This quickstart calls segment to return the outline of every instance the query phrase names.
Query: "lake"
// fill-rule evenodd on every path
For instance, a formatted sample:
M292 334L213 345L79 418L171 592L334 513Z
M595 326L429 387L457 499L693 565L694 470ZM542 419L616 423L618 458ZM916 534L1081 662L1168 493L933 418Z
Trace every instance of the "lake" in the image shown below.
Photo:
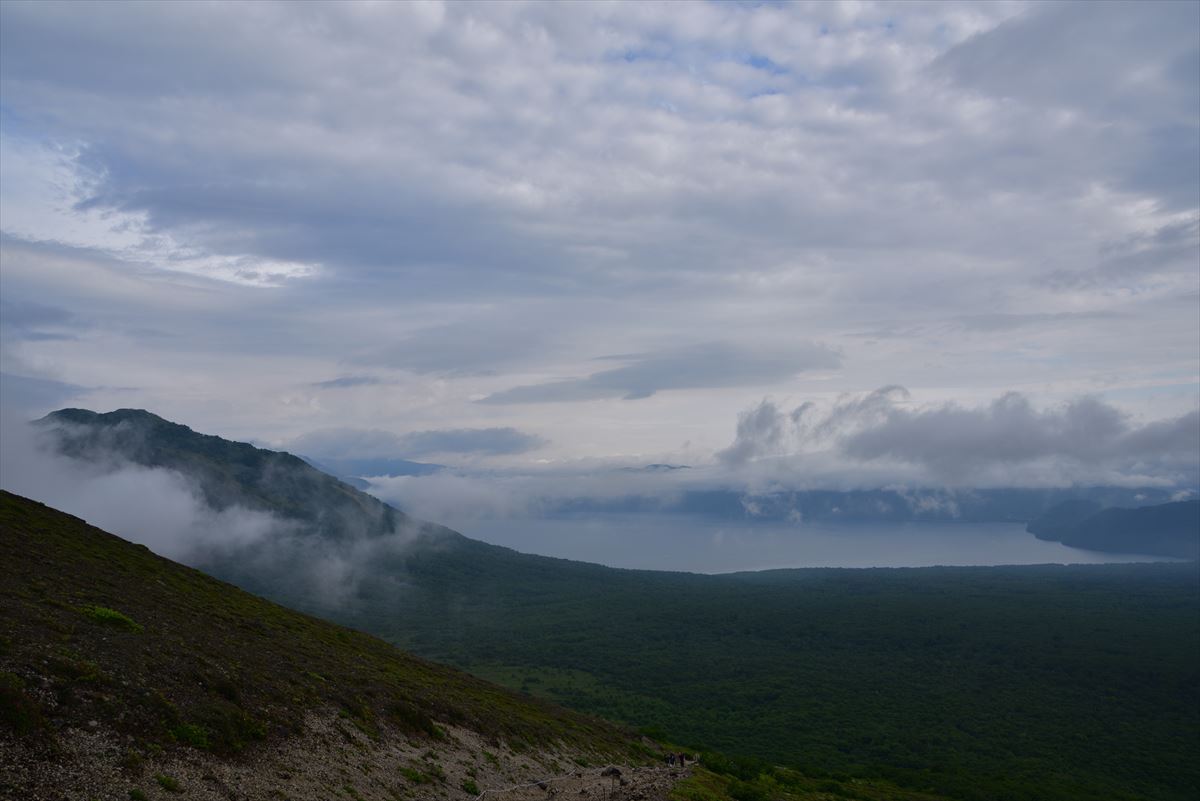
M614 567L713 573L780 568L819 567L900 567L1173 561L1162 557L1102 553L1077 549L1037 539L1018 523L926 523L837 525L740 522L679 515L615 514L582 518L461 521L455 528L468 536L523 552L603 564Z

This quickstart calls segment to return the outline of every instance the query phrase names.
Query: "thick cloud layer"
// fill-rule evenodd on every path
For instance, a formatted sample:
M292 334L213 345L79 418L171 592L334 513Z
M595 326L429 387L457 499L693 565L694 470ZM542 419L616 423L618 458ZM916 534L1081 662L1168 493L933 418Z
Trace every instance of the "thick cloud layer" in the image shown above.
M597 457L695 462L728 445L727 421L753 397L834 398L900 382L924 398L974 407L1017 386L1040 409L1091 394L1139 419L1174 418L1196 406L1200 293L1200 11L1195 3L904 3L674 4L422 3L88 4L14 1L0 4L0 244L4 298L0 350L5 389L38 406L143 407L204 430L283 445L309 432L338 428L399 432L512 429L546 441L540 448L470 451L499 465Z
M985 405L966 407L956 404L917 405L904 387L890 386L859 396L845 397L830 405L804 403L788 411L768 399L740 414L734 443L716 455L727 466L742 467L759 460L783 459L803 472L806 457L814 457L814 462L833 460L896 467L896 480L955 486L1007 484L1011 486L1066 485L1074 483L1137 483L1194 486L1200 475L1200 409L1174 418L1139 424L1113 406L1093 397L1083 397L1057 407L1038 409L1021 393L1009 392Z

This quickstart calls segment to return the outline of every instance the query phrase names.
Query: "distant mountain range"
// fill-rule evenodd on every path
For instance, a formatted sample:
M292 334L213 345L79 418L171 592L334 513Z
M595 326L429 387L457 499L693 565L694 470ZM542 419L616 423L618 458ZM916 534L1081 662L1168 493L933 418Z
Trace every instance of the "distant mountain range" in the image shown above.
M1115 553L1156 555L1190 559L1200 558L1200 499L1131 508L1104 508L1096 501L1074 499L1059 504L1028 524L1027 529L1041 539L1061 542L1072 547Z
M1095 487L967 489L939 489L785 490L762 492L728 489L691 489L665 495L631 495L615 498L571 498L543 503L546 516L573 516L621 513L643 514L662 513L693 515L729 520L843 523L888 523L952 521L957 522L1011 522L1026 523L1068 499L1084 499L1105 507L1131 507L1170 501L1171 493L1161 488ZM648 472L663 472L673 468L648 467Z

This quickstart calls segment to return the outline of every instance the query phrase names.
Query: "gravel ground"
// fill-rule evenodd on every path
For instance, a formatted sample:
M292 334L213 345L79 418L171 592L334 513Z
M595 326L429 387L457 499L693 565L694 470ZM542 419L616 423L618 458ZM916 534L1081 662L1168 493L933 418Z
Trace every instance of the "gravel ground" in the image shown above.
M406 799L458 801L528 801L548 799L608 799L612 801L666 801L672 786L688 774L689 769L601 764L597 755L542 752L518 754L502 746L485 744L474 732L445 725L445 740L414 739L389 731L374 741L332 711L308 715L304 733L281 742L261 745L234 759L222 759L202 751L180 747L137 760L130 743L94 721L85 728L59 731L54 745L34 743L0 734L0 797L36 801L129 801L133 798L211 801L396 801ZM584 759L590 766L581 768L573 759Z

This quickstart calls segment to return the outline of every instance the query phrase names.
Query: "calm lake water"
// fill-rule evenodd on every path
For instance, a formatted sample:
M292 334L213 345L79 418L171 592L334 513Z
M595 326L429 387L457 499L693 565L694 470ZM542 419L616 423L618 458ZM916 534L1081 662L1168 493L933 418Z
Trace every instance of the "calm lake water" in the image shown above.
M492 520L463 522L454 527L468 536L523 552L597 563L615 567L711 573L795 567L896 567L1169 561L1160 557L1110 554L1081 550L1039 540L1024 530L1024 524L996 523L927 523L863 525L793 525L722 521L684 516L658 515L612 515L575 519Z

